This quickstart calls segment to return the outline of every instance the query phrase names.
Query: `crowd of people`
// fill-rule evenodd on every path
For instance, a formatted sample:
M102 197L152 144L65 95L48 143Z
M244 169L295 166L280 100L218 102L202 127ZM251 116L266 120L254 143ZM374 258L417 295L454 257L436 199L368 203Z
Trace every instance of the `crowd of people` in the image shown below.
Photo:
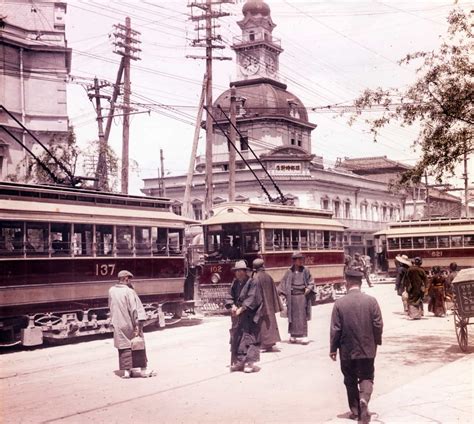
M300 252L293 252L292 263L277 286L270 275L265 270L264 260L259 258L254 260L250 268L244 260L237 260L233 268L234 276L226 301L226 308L231 312L230 345L230 371L250 373L259 370L255 365L260 359L261 352L278 351L275 346L281 339L276 316L279 313L288 319L289 343L305 345L309 344L308 333L308 322L311 318L311 308L315 295L315 285L309 269L304 266L304 255ZM347 295L334 302L329 331L330 335L330 358L336 362L338 351L350 412L346 413L350 418L366 424L370 421L368 405L372 392L374 376L374 362L377 348L382 342L383 323L380 308L375 298L361 292L362 278L367 275L366 270L354 265L345 269ZM109 289L109 305L114 333L114 346L118 351L119 367L122 378L154 376L154 372L147 369L147 359L143 334L143 324L146 319L144 308L131 283L133 276L130 272L123 270L118 273L119 282Z
M447 313L447 304L452 302L452 282L456 276L458 271L458 266L454 262L449 265L449 270L442 270L440 266L435 266L427 273L422 267L422 260L419 256L410 260L407 255L400 255L395 258L397 273L395 284L395 289L402 300L404 313L407 314L408 319L415 320L421 319L424 315L424 303L428 303L428 311L432 313L436 317L444 317Z

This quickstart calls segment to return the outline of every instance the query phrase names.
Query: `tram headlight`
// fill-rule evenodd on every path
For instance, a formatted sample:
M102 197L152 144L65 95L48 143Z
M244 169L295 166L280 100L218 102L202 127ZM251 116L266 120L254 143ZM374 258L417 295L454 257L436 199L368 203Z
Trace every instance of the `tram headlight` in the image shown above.
M212 274L211 278L211 282L214 284L216 284L220 282L221 278L219 274L215 273L213 274Z

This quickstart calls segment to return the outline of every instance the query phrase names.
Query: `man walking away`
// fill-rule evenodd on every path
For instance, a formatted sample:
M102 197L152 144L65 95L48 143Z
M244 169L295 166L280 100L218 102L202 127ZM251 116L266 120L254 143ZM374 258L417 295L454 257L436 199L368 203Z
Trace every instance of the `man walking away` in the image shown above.
M259 327L259 340L261 349L269 352L272 351L274 345L281 340L275 314L282 310L282 305L281 300L277 292L275 284L271 276L265 271L263 259L258 258L253 261L252 265L254 272L253 279L260 288L262 295L262 304L260 312Z
M347 295L337 300L333 307L330 330L330 357L335 362L339 349L341 369L344 379L350 411L349 419L357 419L364 424L370 421L368 406L373 389L374 373L374 361L378 345L382 345L383 322L379 305L376 299L361 292L362 272L349 269L345 275L346 279Z
M226 301L226 308L231 310L232 326L230 332L231 336L230 340L231 350L231 372L238 371L243 371L247 373L251 373L255 370L253 364L260 360L260 349L258 343L258 324L259 316L258 312L262 302L260 289L254 281L248 275L249 269L244 260L239 260L232 269L235 273L235 278L232 283L228 297Z
M366 280L369 287L373 287L373 286L370 280L369 269L366 260L360 255L361 254L357 252L354 254L354 258L349 267L351 269L362 272L364 277Z
M156 374L152 371L147 371L147 359L145 350L132 350L132 339L136 336L141 336L143 339L143 323L146 319L146 315L142 303L134 290L128 286L133 275L129 271L123 270L118 273L118 283L109 289L109 307L114 334L114 346L118 349L119 361L119 368L123 373L122 378L139 377L150 377Z
M419 256L414 259L414 265L410 266L407 272L407 288L406 288L408 296L408 317L412 320L419 320L423 315L423 301L425 292L427 285L427 277L426 273L422 267L422 260Z

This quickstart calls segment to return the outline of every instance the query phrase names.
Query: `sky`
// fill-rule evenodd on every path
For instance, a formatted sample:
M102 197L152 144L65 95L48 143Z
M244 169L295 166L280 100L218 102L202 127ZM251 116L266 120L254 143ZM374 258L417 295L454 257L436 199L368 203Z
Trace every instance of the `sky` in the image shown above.
M130 156L138 165L130 177L130 193L139 194L143 178L157 177L160 160L160 149L163 149L166 175L179 175L187 173L204 70L204 61L185 57L203 54L202 50L189 46L196 35L187 0L144 0L69 0L68 4L66 30L68 45L73 49L71 74L73 78L68 88L68 112L80 145L98 138L95 112L84 87L93 77L115 82L120 56L113 53L113 25L125 22L126 15L131 18L132 28L140 32L141 47L140 60L131 62L132 100L137 113L152 109L150 113L138 113L131 117L130 138ZM473 2L448 0L375 1L325 0L314 1L292 0L268 0L272 18L276 25L273 35L281 40L284 51L280 56L280 79L288 85L288 90L298 96L308 108L330 105L349 105L367 88L406 87L416 79L415 66L401 66L397 62L409 52L436 50L447 29L446 17L455 5L469 11L474 6ZM337 158L387 155L391 159L410 165L414 165L419 154L411 148L417 133L416 128L402 128L392 124L375 144L367 126L361 121L352 126L348 125L349 114L309 112L309 120L318 125L312 134L312 153L323 156L326 166L333 166ZM215 54L232 57L231 61L215 60L213 70L214 77L213 96L214 100L235 78L235 53L229 48L233 38L241 34L236 22L243 17L241 11L244 1L238 1L233 4L225 4L221 8L230 15L220 19L218 33L222 35L226 49ZM121 117L116 117L109 140L116 153L121 156ZM203 155L205 135L202 130L198 152Z

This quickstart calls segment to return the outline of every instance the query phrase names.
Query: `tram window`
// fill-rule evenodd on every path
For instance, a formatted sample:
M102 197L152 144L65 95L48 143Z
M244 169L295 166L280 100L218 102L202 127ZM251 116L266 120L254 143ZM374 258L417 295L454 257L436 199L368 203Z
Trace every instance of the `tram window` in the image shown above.
M0 256L23 256L24 252L23 248L24 246L24 222L0 222Z
M316 248L316 235L315 231L312 230L308 231L309 248L313 249Z
M259 233L257 232L252 232L254 233L250 233L244 234L244 239L245 251L246 253L253 252L258 252L259 250Z
M412 238L410 237L404 237L400 238L401 249L412 249Z
M283 230L283 237L284 249L287 250L291 250L291 231L289 230Z
M328 231L323 231L323 248L326 249L330 248L331 247L330 240L331 242L330 232Z
M342 248L343 246L343 233L341 232L336 232L336 247L338 248Z
M169 229L168 232L168 241L169 253L172 255L177 255L181 254L182 250L183 240L183 230Z
M135 246L137 255L146 256L151 254L151 229L148 227L135 227Z
M266 229L265 232L265 249L268 250L274 250L274 230L268 229Z
M93 230L92 225L88 224L74 224L74 230L72 238L72 244L73 254L76 256L93 256Z
M413 237L413 248L416 249L424 249L424 237Z
M438 236L438 247L440 248L449 247L449 236Z
M474 246L474 235L464 235L464 246Z
M109 225L96 225L96 252L97 256L105 256L112 255L113 251L113 226Z
M70 255L71 228L71 224L57 223L51 223L51 248L53 256L61 256Z
M429 236L425 237L425 247L428 248L436 248L437 246L437 240L436 236Z
M292 230L291 233L292 245L292 249L295 250L299 250L300 248L300 243L299 230Z
M307 250L309 245L308 238L308 230L301 230L300 233L300 241L301 249Z
M457 235L455 236L451 236L451 247L462 247L463 242L463 238L462 235Z
M38 255L49 255L49 225L46 223L26 223L26 241L25 248L27 255L33 256Z
M317 248L319 249L323 249L324 247L324 242L323 231L316 231L316 238Z
M388 244L389 250L399 250L400 248L400 238L392 238L390 237L386 240L388 240Z
M168 255L168 248L167 244L168 240L168 229L162 228L152 227L152 245L153 255Z
M116 250L118 256L129 256L133 254L132 230L132 226L116 226Z
M273 245L275 250L282 250L283 248L283 231L280 229L278 229L273 231Z

